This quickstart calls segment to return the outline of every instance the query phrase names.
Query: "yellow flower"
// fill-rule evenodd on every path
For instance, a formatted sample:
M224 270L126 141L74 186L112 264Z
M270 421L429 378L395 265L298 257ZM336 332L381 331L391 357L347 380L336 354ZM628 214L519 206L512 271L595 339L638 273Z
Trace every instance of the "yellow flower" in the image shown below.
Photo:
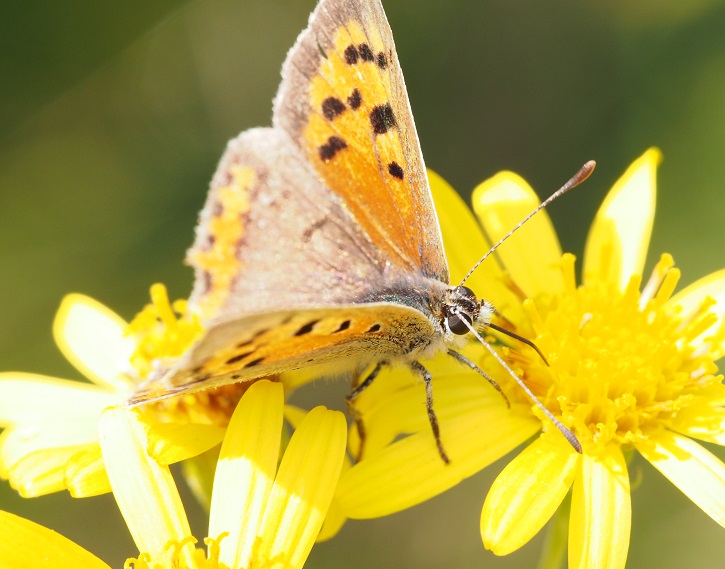
M491 259L467 285L495 304L508 328L534 341L549 361L549 367L530 347L491 335L502 356L551 412L576 434L584 449L580 456L489 357L479 358L480 365L501 385L511 405L510 413L492 388L473 396L473 382L482 380L453 368L441 381L434 371L434 393L443 443L452 460L447 466L437 459L433 442L413 404L412 388L404 378L379 377L361 411L369 440L363 460L342 477L337 499L344 513L352 518L383 515L413 505L439 493L498 458L537 431L543 432L500 473L485 501L480 525L484 544L500 556L516 550L539 531L572 489L569 566L617 568L625 566L631 523L630 485L626 457L635 449L719 524L725 526L725 465L693 439L725 445L725 391L715 361L725 353L725 270L709 275L672 296L680 274L669 255L663 255L644 286L640 286L654 216L656 167L661 157L657 150L649 150L628 169L606 198L592 226L585 253L582 284L576 286L574 256L562 253L548 216L539 214L496 251L506 273ZM496 241L537 204L538 199L521 177L505 172L480 185L473 194L474 209L489 239ZM441 212L444 239L454 272L461 276L487 246L472 217L442 180L432 174L436 204ZM402 432L413 434L391 444ZM394 405L400 406L400 418L395 419Z
M278 467L284 412L284 388L279 384L261 380L249 388L232 416L222 447L214 483L206 551L196 547L182 503L168 467L159 465L147 452L146 429L135 412L120 407L104 411L100 424L101 446L115 497L140 553L125 564L136 569L296 569L302 567L322 525L341 471L345 449L346 424L341 413L317 407L304 417L292 437ZM4 567L17 568L52 567L56 568L103 567L107 565L73 543L42 527L0 511L0 528L4 536L0 543L0 556Z
M0 426L5 429L0 438L0 477L8 479L13 487L24 497L37 496L66 489L75 497L96 495L110 490L101 455L97 433L99 417L104 409L123 402L151 369L154 360L177 357L197 336L202 328L195 318L186 315L185 303L177 301L172 307L162 284L151 288L152 301L130 325L106 307L84 295L72 294L64 299L56 317L53 329L56 342L65 356L92 383L87 383L19 372L0 373ZM146 406L143 413L156 435L153 439L159 460L168 463L199 454L221 443L227 422L245 387L229 386L221 389ZM173 445L179 439L185 442L180 446Z

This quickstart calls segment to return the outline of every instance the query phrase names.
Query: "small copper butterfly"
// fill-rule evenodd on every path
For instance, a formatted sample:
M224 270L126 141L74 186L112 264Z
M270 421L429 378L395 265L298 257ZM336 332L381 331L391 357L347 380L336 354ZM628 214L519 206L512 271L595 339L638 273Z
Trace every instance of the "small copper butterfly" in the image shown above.
M274 101L273 127L247 130L230 142L214 177L187 261L195 268L195 286L189 302L205 320L205 334L171 369L163 370L140 387L130 403L135 404L189 391L249 380L304 367L334 364L335 369L356 373L377 363L367 382L387 363L407 364L425 380L429 414L441 456L447 460L438 435L429 373L418 361L444 350L461 359L454 349L469 330L489 327L494 308L466 287L451 285L439 226L392 33L379 0L321 0L283 65L281 85Z

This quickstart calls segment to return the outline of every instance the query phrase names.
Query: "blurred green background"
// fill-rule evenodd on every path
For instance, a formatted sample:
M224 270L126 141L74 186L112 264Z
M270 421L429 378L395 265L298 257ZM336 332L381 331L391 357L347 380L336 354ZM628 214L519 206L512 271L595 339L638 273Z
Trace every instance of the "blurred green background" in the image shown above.
M166 282L174 298L188 295L192 274L181 262L213 171L227 140L245 128L269 124L281 63L314 6L314 1L134 0L118 3L71 0L61 3L2 2L0 12L0 368L78 378L52 345L51 322L62 295L74 291L92 295L130 319L147 299L150 283ZM659 172L658 206L649 266L664 251L673 253L686 283L725 266L724 187L725 171L725 3L714 0L665 1L649 0L595 2L567 0L541 2L388 0L385 4L394 33L427 165L442 174L467 198L476 184L503 168L522 174L543 196L558 188L587 158L599 161L597 172L586 185L549 208L565 248L581 256L587 228L605 192L630 163L652 144L662 148L665 160ZM339 537L314 549L309 567L535 567L542 536L508 558L497 558L483 549L478 534L479 507L500 463L439 498L410 511L378 521L349 523ZM628 567L680 568L696 559L699 568L723 567L725 532L643 461L635 459L631 471L643 481L634 493L632 542ZM0 487L0 506L45 524L75 540L118 568L135 550L110 497L74 501L65 495L22 501L3 483ZM194 509L198 531L203 535L203 518Z

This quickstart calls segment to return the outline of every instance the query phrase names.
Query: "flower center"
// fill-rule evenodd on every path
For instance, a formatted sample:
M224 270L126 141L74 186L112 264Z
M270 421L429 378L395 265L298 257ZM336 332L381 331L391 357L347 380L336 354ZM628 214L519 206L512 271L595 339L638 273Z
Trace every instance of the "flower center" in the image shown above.
M136 349L131 358L131 363L136 372L139 381L143 381L155 369L169 366L186 351L203 332L203 327L197 316L188 311L185 299L170 302L166 288L163 284L154 284L151 288L151 303L145 306L128 326L128 334L133 336L136 341ZM252 382L246 382L219 387L158 401L142 407L142 412L161 422L186 422L226 426L239 400Z
M529 348L518 350L504 348L504 355L544 404L570 428L584 445L603 445L611 441L622 444L646 441L649 435L668 426L676 413L706 395L706 390L722 381L707 345L698 347L691 342L716 321L716 316L708 311L713 302L706 301L692 314L682 314L667 303L679 279L679 273L669 255L663 255L645 288L640 292L640 275L633 276L624 292L605 282L593 282L576 287L573 256L567 253L561 261L565 280L565 292L558 296L524 301L524 308L536 334L535 342L549 360L550 368ZM722 340L722 330L715 337L704 340L713 344Z
M129 325L127 333L135 338L137 347L131 358L131 363L143 380L152 370L160 365L168 364L183 354L186 350L200 335L203 329L197 317L188 313L186 300L178 300L171 304L165 285L157 283L151 286L151 304L146 305L137 315Z

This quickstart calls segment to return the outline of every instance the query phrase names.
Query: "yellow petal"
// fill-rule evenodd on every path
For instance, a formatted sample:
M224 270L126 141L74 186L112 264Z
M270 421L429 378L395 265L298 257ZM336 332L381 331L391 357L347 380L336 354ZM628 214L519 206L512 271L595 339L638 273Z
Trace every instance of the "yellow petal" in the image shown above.
M147 435L149 443L148 452L159 464L170 465L194 457L207 451L221 443L226 432L225 428L214 425L187 423L158 423L150 426Z
M561 250L554 228L546 212L540 211L501 246L497 250L498 256L516 284L529 298L542 293L556 294L564 290L563 280L560 268ZM518 224L539 204L540 200L527 183L519 176L511 172L501 172L478 186L472 196L473 207L489 239L495 243Z
M325 541L332 538L338 533L347 520L340 506L334 497L324 521L323 525L317 538L317 542ZM290 405L285 405L285 418L295 429L299 427L307 414L306 410ZM347 472L351 466L351 462L347 454L343 460L342 473Z
M96 417L107 407L119 403L119 395L106 389L85 383L20 372L0 372L0 425L17 424L34 424L47 422L55 418L61 419L85 417ZM95 430L96 423L94 419L93 427Z
M690 405L678 411L670 426L671 429L686 436L721 445L725 445L725 408L719 407L713 407L709 405Z
M73 497L90 497L106 493L111 491L110 483L105 468L99 445L91 445L74 454L68 462L65 472L65 485Z
M617 285L620 290L624 290L632 274L642 274L650 239L655 212L656 190L656 169L661 160L661 152L652 147L633 163L615 184L606 197L595 218L586 243L583 271L584 282L606 281Z
M221 542L220 561L231 567L250 567L265 506L273 485L279 454L283 416L284 390L282 384L264 380L254 383L243 396L231 418L221 450L214 480L208 536L215 539L226 531L230 535Z
M625 567L629 543L631 524L631 502L629 480L625 459L619 447L615 445L609 445L600 457L583 454L579 460L580 468L575 479L569 528L569 567L576 568L621 569Z
M529 438L541 428L541 423L526 412L520 414L507 409L505 405L492 398L485 407L470 410L446 421L440 421L442 442L451 462L445 465L437 452L432 432L427 429L396 442L352 467L341 479L336 498L349 518L371 518L383 516L411 507L443 492L484 468Z
M717 523L725 528L725 466L716 456L691 439L666 431L654 437L650 437L650 441L655 444L651 447L637 446L637 450L656 468Z
M404 373L410 375L410 385L378 400L377 405L361 408L365 430L365 439L364 456L371 456L403 434L425 431L430 434L430 423L425 407L425 386L419 379L403 369L382 374L376 381L385 382L391 375ZM438 420L443 423L464 413L484 411L489 404L504 408L506 403L498 392L476 373L451 360L446 354L444 360L438 359L425 363L434 378L434 402ZM351 429L350 448L358 450L357 429ZM441 369L441 363L448 367Z
M63 490L65 486L65 473L66 465L72 456L78 451L80 447L69 447L37 451L29 454L16 462L9 470L8 477L11 485L22 497L36 497Z
M53 330L55 341L64 355L83 375L99 385L107 386L120 391L126 391L132 387L130 381L124 378L120 373L129 366L129 361L135 347L135 341L125 334L127 325L121 318L105 306L89 297L78 294L71 294L64 298L54 321Z
M342 413L318 407L310 411L293 435L281 462L265 513L260 540L259 556L263 560L282 560L281 564L290 569L302 568L319 533L331 502L339 479L346 447L346 422Z
M469 208L454 189L440 176L429 169L428 176L437 214L441 229L446 256L450 272L450 282L456 285L490 247L476 219ZM492 286L500 286L500 268L495 258L491 258L474 273L467 282L466 286L481 293Z
M497 555L507 555L527 543L549 520L568 492L573 481L579 456L558 432L544 434L531 444L507 466L495 480L484 503L481 519L481 532L484 545Z
M51 421L39 424L12 428L3 433L0 451L0 459L5 470L10 470L22 459L34 453L47 451L52 453L57 449L74 449L91 444L97 444L97 433L89 426L87 421L78 422L69 420L68 422Z
M111 569L105 563L78 545L57 533L37 524L4 511L0 511L0 561L0 565L5 569L80 569Z
M135 412L126 408L110 408L102 414L99 426L99 433L103 457L116 500L130 532L140 552L146 552L155 558L164 559L170 555L165 546L170 542L179 543L191 534L183 505L168 467L159 465L147 453L146 430ZM182 548L181 556L191 567L193 546L189 544Z
M702 345L704 339L713 334L722 326L725 315L725 270L720 270L701 279L690 285L672 297L668 303L668 307L680 306L682 310L682 316L686 317L696 311L705 299L710 298L717 302L707 310L717 316L717 322L702 332L692 343L697 346ZM721 352L713 357L721 357L725 351L725 339L714 347Z

